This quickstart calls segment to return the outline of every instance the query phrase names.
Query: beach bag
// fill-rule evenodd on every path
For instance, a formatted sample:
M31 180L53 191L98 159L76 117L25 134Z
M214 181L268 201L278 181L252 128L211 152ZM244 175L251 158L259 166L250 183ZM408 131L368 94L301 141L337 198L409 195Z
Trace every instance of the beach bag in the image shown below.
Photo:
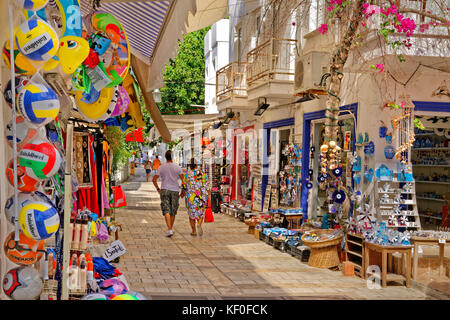
M214 222L214 218L211 207L210 201L208 198L208 205L205 212L205 220L204 218L205 223L209 223Z
M111 207L115 208L119 208L127 206L126 198L121 185L117 186L113 186L112 188L113 192L113 202L111 206Z

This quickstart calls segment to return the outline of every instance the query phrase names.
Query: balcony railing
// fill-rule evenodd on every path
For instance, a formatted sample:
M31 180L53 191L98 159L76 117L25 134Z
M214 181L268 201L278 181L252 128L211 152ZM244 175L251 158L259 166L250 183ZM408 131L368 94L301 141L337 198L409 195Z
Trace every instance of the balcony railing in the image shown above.
M220 102L220 101L233 96L247 96L246 75L246 63L232 62L227 65L223 67L216 72L216 91L217 101Z
M280 39L272 38L247 53L247 84L249 88L258 84L272 80L277 80L294 81L295 69L295 52L296 40L292 39Z

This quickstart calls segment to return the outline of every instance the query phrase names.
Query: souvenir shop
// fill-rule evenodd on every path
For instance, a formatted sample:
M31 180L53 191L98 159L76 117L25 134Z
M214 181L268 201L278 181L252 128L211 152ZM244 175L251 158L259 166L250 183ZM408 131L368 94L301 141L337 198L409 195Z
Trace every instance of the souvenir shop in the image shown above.
M127 36L121 24L110 12L79 7L78 0L35 0L13 2L1 17L10 25L4 27L1 72L2 95L0 123L4 124L4 141L1 145L5 165L6 179L2 180L1 192L2 208L0 236L5 249L0 253L0 266L2 281L1 299L26 300L101 300L146 299L139 293L130 291L125 278L116 266L126 249L119 239L120 225L116 220L116 209L127 205L121 185L117 185L111 172L113 156L108 128L116 126L124 133L133 133L144 125L138 97L138 85L130 66L130 54Z

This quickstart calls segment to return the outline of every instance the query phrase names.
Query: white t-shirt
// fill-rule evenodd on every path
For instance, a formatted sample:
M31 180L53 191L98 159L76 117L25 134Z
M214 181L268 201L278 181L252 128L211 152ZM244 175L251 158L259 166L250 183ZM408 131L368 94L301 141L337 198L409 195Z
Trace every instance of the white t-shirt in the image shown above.
M156 175L160 176L161 182L161 189L164 189L172 191L179 192L179 185L178 180L181 173L182 175L182 169L177 164L173 163L166 163L161 165L158 169Z

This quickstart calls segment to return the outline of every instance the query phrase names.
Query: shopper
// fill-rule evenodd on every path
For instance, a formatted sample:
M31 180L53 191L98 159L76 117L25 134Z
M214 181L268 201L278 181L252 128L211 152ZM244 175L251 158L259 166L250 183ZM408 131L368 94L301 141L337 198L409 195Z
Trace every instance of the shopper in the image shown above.
M145 165L146 175L146 181L148 182L150 181L150 177L153 169L152 162L149 160L148 159Z
M202 224L210 193L210 186L207 175L205 174L198 168L193 157L182 180L184 191L185 189L186 194L185 198L187 213L188 211L190 225L192 230L191 235L196 236L198 230L198 235L202 237L203 233Z
M155 175L152 180L154 185L160 196L162 213L165 219L168 229L165 237L171 237L174 233L173 229L175 218L179 205L179 198L184 196L184 191L180 192L178 179L183 180L182 170L178 165L172 162L172 154L170 150L165 153L166 163L163 165L159 166ZM159 188L157 181L160 176L161 178L161 188ZM153 165L155 168L155 158Z

